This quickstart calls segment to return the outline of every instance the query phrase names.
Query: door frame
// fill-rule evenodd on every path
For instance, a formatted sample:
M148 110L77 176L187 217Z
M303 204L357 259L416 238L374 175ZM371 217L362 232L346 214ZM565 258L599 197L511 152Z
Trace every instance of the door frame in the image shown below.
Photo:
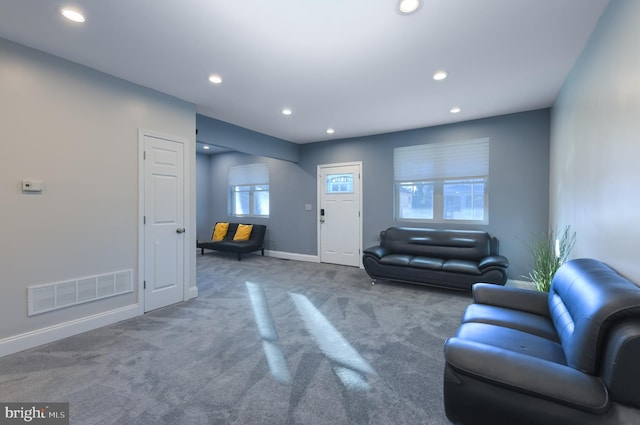
M191 186L192 177L191 156L195 156L193 149L194 144L189 143L189 140L179 137L143 129L138 129L138 301L138 314L142 316L145 312L145 292L144 288L145 272L145 225L144 221L145 209L145 164L144 154L145 136L153 137L183 144L184 148L183 163L183 208L184 226L186 230L186 237L182 239L184 244L183 255L183 293L182 302L197 296L197 287L191 287L192 279L195 283L195 275L191 279L191 270L195 263L195 250L189 247L195 247L195 223L192 219L191 212L192 193Z
M330 168L348 166L353 166L358 167L359 173L359 178L357 182L359 197L358 201L359 215L359 235L360 235L358 243L359 255L359 268L363 269L362 257L363 245L363 193L362 189L363 183L363 170L362 161L356 161L352 162L337 163L325 164L321 164L317 165L317 203L316 216L317 238L317 250L318 262L321 262L321 236L320 215L322 192L325 184L321 178L322 170Z

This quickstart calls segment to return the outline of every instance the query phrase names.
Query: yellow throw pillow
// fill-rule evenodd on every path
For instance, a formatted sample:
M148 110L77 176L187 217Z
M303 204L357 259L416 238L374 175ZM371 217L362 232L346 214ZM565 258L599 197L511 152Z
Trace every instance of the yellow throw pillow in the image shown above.
M249 240L253 225L249 225L239 224L233 239L234 241L238 241Z
M222 222L220 223L216 223L212 237L213 242L214 241L222 241L228 232L229 225L228 221L227 223Z

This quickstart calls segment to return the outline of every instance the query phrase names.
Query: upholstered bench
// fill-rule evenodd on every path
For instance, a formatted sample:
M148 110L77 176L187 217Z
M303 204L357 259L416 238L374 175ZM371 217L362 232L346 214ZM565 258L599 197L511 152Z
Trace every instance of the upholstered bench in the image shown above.
M239 262L243 253L250 253L260 250L264 257L264 241L266 230L266 225L253 224L229 223L218 222L214 227L211 241L197 241L197 247L201 249L202 256L205 249L238 253L237 254Z

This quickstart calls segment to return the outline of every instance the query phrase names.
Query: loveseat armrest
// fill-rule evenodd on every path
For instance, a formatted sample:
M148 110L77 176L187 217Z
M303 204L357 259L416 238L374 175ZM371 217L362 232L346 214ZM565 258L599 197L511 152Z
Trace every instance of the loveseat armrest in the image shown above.
M520 288L502 286L498 286L488 283L475 283L472 288L473 299L475 303L507 308L549 317L548 297L547 293Z
M509 262L507 258L501 255L491 255L480 260L478 264L479 269L483 270L482 269L493 266L497 266L501 267L508 268Z
M445 344L445 357L448 365L461 374L524 394L545 399L592 413L600 414L605 412L610 404L607 389L600 379L567 366L493 346L455 337L447 340Z
M368 254L380 259L385 256L390 254L390 251L385 248L381 246L373 246L368 248L363 251L364 254Z
M606 349L601 364L601 376L609 391L612 401L622 403L640 409L640 383L638 378L640 374L640 367L637 362L640 357L640 323L632 318L615 325L609 333L606 342Z

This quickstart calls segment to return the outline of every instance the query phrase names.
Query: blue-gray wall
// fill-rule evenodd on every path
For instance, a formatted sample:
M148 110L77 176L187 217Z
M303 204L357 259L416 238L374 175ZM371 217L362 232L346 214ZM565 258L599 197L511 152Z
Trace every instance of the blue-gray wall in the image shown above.
M511 261L510 276L514 280L528 274L530 259L525 243L547 229L549 205L549 154L550 110L539 110L447 125L357 138L301 145L298 163L240 153L226 153L210 156L210 203L208 228L204 233L210 235L212 225L218 220L233 220L227 214L227 171L229 166L258 162L268 162L270 172L270 217L266 219L252 219L244 221L268 224L267 249L298 254L317 255L316 180L317 165L355 161L363 161L363 247L377 244L380 230L403 223L394 222L393 199L393 151L394 147L485 137L490 138L489 225L456 226L486 230L500 239L501 251ZM313 204L313 211L304 211L304 204ZM249 150L244 144L243 151Z
M400 223L394 221L393 192L393 148L402 146L485 137L490 138L489 213L489 225L423 225L419 227L477 228L488 231L500 240L502 253L508 257L511 263L510 274L511 279L521 279L521 275L528 274L528 252L524 243L548 227L549 128L549 109L540 110L460 123L339 141L302 145L300 166L310 173L318 164L351 161L363 161L363 247L377 244L380 230ZM403 223L414 227L414 223Z
M206 155L196 154L196 214L197 236L197 240L206 240L210 239L212 230L210 220L210 211L211 173L210 156Z
M638 222L640 207L638 184L640 177L638 162L640 155L640 58L638 47L640 36L640 0L617 0L611 1L593 32L590 39L564 85L552 110L551 155L551 221L559 226L570 225L576 230L577 240L573 257L593 257L605 262L636 283L640 285L640 229Z
M234 152L230 152L208 156L200 154L199 157L209 158L210 173L209 190L209 219L204 234L210 238L212 228L216 221L240 221L244 223L266 224L265 248L269 250L308 255L316 255L316 230L314 221L315 211L304 211L304 204L311 204L315 206L315 172L308 174L296 164L292 162ZM267 163L269 167L270 189L270 218L248 218L238 219L228 215L228 189L227 180L229 167L253 163ZM306 189L311 186L312 192ZM199 228L198 235L202 234Z
M0 355L19 350L139 314L141 299L138 295L140 214L138 184L139 170L138 131L142 128L185 141L185 176L192 185L195 177L195 105L42 52L0 38L0 216L5 224L0 242ZM27 287L71 280L130 269L134 277L134 292L31 316L27 315ZM189 231L183 236L195 245L195 187L185 193L184 225ZM185 282L196 294L196 265L194 252L187 252L185 260ZM22 192L20 183L25 177L44 181L44 191L38 194L27 195Z
M299 146L290 142L260 133L225 122L198 114L196 116L197 140L201 142L229 148L239 152L296 162L300 160Z

